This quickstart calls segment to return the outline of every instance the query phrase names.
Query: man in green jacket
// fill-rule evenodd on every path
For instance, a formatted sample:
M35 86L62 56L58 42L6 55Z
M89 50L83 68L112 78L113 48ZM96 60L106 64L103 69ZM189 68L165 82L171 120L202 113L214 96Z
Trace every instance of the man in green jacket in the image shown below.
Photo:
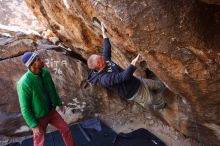
M34 146L44 146L46 128L48 124L50 124L57 128L60 132L66 145L67 146L75 146L73 138L70 130L68 126L57 111L55 109L58 105L63 113L64 111L64 106L62 106L62 102L57 93L53 81L49 72L42 67L44 67L44 63L41 59L37 53L31 52L26 52L21 58L22 61L28 69L28 70L20 79L17 84L17 89L21 111L24 118L27 124L32 130L33 132Z

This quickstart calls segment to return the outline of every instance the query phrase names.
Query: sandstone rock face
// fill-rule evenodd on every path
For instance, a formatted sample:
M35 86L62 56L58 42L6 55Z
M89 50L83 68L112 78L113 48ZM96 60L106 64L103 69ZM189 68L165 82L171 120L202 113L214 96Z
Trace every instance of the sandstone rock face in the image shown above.
M16 0L10 1L6 0L2 1L4 0L0 1L0 10L1 8L0 15L1 19L0 24L0 28L4 26L13 27L13 29L17 29L17 31L22 31L20 30L28 31L30 30L41 31L45 29L44 27L36 18L28 8L24 0Z
M136 54L141 53L147 63L150 70L154 72L157 77L164 81L172 92L168 93L167 96L169 103L169 108L161 116L162 119L185 135L198 140L199 142L207 144L220 144L220 108L219 104L220 86L219 66L220 60L219 48L220 44L220 6L216 5L210 5L199 1L187 0L174 1L170 0L163 1L147 0L135 1L137 0L105 0L101 1L97 0L69 0L57 1L45 0L41 1L35 0L26 0L26 2L35 15L45 24L69 47L74 51L80 53L82 57L87 58L90 53L99 53L102 46L102 41L100 35L100 30L94 26L94 20L97 19L104 22L113 46L112 56L114 61L125 67L128 63ZM218 4L220 2L216 1L214 3ZM146 68L141 69L146 70Z
M220 5L220 1L218 0L200 0L203 1L209 4L216 4Z

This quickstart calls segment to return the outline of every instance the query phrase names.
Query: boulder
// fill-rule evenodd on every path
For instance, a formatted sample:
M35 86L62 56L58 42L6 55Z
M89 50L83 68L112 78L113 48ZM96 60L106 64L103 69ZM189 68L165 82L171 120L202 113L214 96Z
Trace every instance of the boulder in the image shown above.
M202 143L214 145L220 143L220 117L219 113L220 78L219 74L220 54L219 55L220 37L220 6L207 4L200 1L188 0L173 1L173 0L160 1L150 0L143 0L139 1L133 0L105 0L101 1L97 0L66 0L60 1L56 0L52 1L48 0L41 1L35 0L26 0L26 3L38 19L42 22L58 36L61 41L75 52L78 52L83 58L87 58L91 53L101 53L102 41L100 30L97 24L101 21L104 23L111 41L113 49L112 54L114 61L124 67L128 64L135 55L141 53L148 66L141 69L146 70L150 70L160 79L165 83L171 92L166 93L169 103L168 110L160 116L164 121L188 137L194 138Z

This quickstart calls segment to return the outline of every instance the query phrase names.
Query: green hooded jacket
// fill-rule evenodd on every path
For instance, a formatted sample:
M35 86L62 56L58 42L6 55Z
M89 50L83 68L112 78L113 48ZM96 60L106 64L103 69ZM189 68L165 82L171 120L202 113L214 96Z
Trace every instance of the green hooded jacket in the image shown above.
M19 100L21 111L22 114L26 122L30 128L35 128L37 125L37 119L42 118L48 116L50 109L51 109L51 105L54 107L63 105L62 104L62 102L57 93L52 79L50 74L47 70L43 69L41 71L41 76L37 75L33 73L29 70L24 74L18 82L17 85L17 89Z

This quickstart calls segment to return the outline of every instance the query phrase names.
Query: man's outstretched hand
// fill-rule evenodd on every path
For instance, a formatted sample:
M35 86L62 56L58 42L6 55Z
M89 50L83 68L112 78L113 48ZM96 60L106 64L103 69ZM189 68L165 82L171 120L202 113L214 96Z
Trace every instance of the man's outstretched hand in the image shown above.
M101 22L101 28L102 32L106 32L103 22Z
M104 26L103 22L101 22L101 28L103 36L103 38L107 38L106 34L106 30Z
M132 60L131 64L135 66L142 61L143 61L143 59L139 53L136 58Z

